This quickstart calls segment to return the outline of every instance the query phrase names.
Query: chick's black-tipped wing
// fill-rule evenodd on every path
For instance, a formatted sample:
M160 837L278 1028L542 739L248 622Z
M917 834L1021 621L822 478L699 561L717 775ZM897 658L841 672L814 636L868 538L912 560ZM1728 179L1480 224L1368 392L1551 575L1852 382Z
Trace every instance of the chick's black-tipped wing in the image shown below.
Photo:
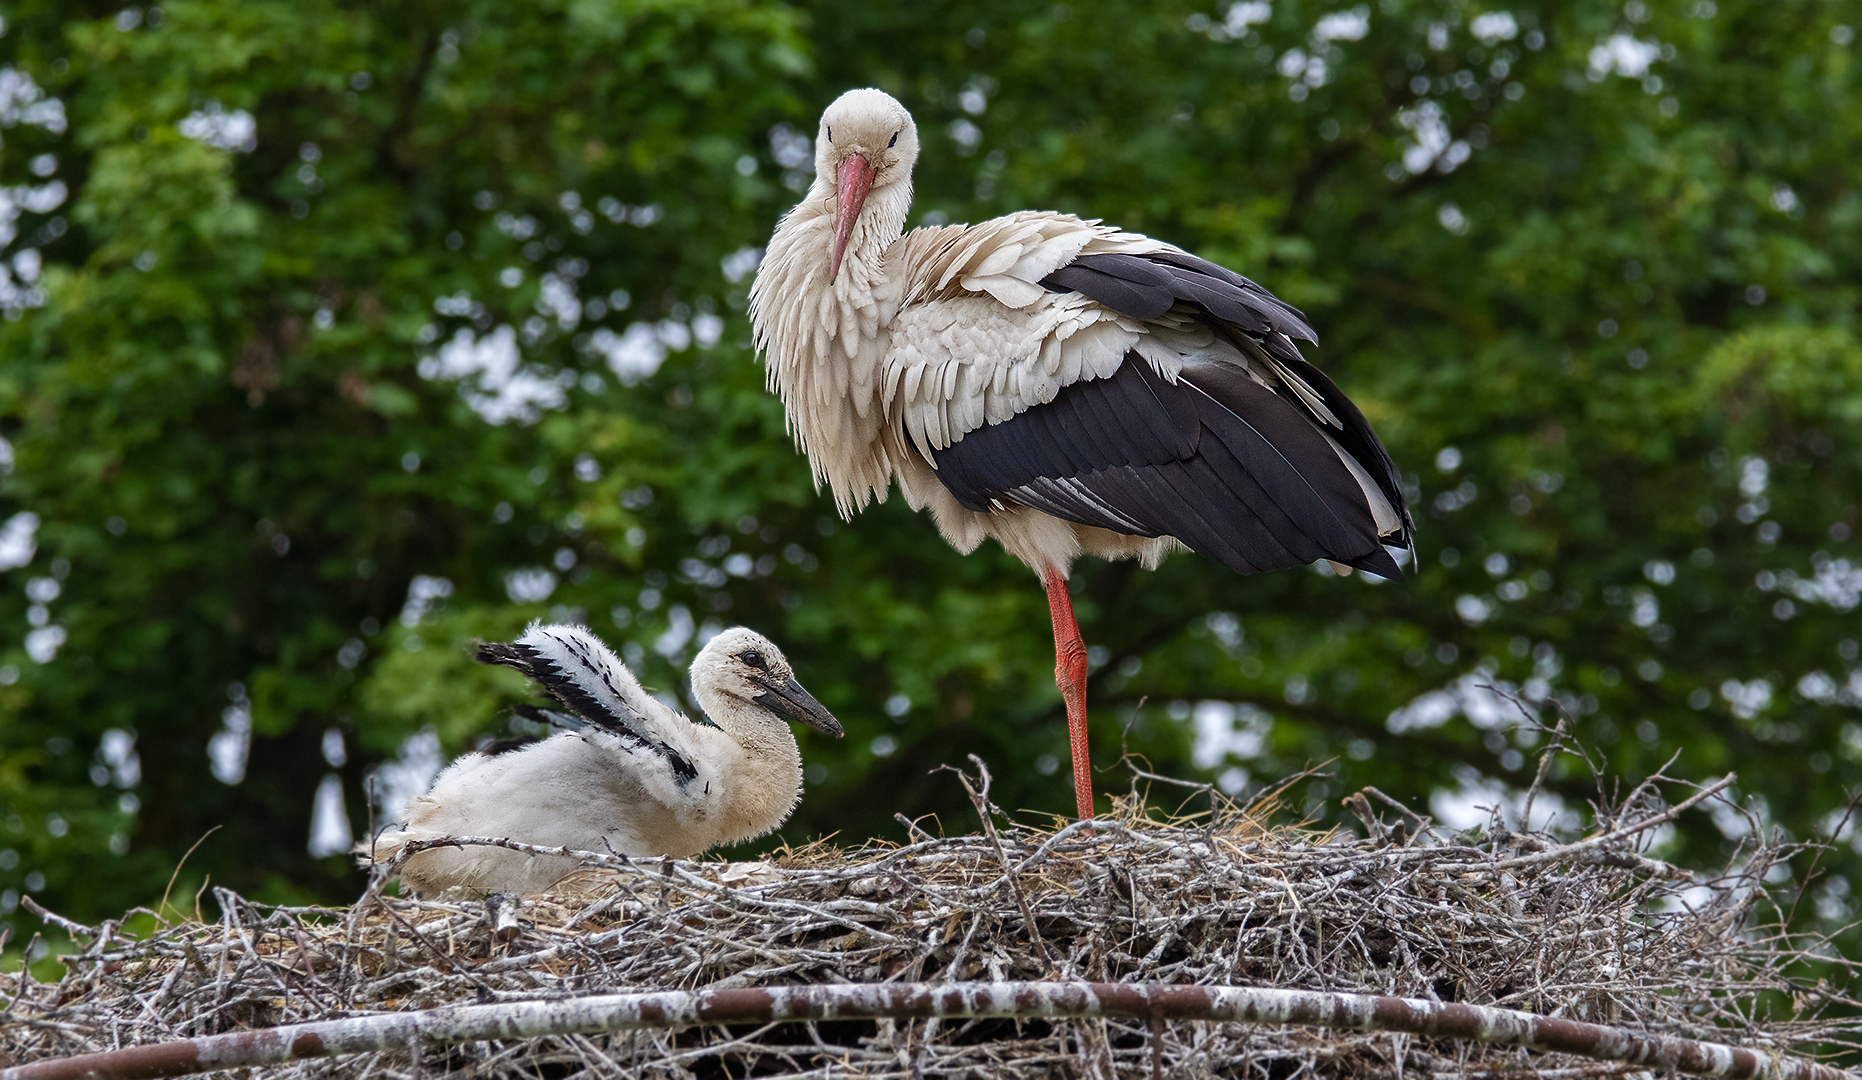
M616 736L624 745L661 756L683 784L697 777L697 769L689 758L656 734L657 722L648 714L642 690L613 656L583 627L533 627L515 643L478 642L474 657L480 662L510 667L531 677L550 697L589 725ZM532 710L554 726L565 727L546 710Z

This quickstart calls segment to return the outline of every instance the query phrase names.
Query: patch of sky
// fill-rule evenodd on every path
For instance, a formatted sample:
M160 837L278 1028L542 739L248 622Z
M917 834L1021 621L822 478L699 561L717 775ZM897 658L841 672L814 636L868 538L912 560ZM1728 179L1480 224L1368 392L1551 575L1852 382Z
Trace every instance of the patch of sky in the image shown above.
M407 596L399 617L401 624L410 629L420 624L421 620L443 601L452 595L454 588L451 581L443 577L416 574L410 581Z
M1408 174L1420 174L1434 168L1443 173L1451 172L1471 157L1471 148L1465 140L1454 139L1447 122L1446 114L1438 102L1423 98L1414 108L1399 110L1398 123L1410 132L1411 142L1402 150L1402 167Z
M203 106L182 119L176 127L182 135L218 149L235 153L248 153L256 149L256 123L252 114L242 109L226 110L218 100L210 100Z
M207 749L212 773L221 783L231 786L241 783L244 778L249 750L252 724L250 706L243 684L235 683L228 687L229 704L222 711L222 728L210 738Z
M374 770L374 786L379 808L386 823L403 822L407 804L411 799L425 793L442 766L440 743L434 728L427 727L403 740L394 759L384 762Z
M1461 830L1489 826L1498 815L1502 827L1515 830L1541 830L1563 835L1574 835L1582 824L1581 817L1556 794L1541 791L1532 802L1530 823L1520 820L1525 811L1526 793L1499 780L1487 777L1471 766L1461 765L1455 768L1457 786L1453 789L1438 789L1430 795L1430 813L1448 829Z
M507 595L513 603L542 603L554 592L558 580L556 574L539 566L512 571L506 575L505 584Z
M0 527L0 572L30 564L36 553L36 535L40 522L39 516L30 511L20 511L8 518ZM0 476L11 471L11 447L6 446L4 455L0 455Z
M314 796L308 850L311 855L319 858L343 854L349 851L354 841L353 832L345 804L342 781L337 773L327 773L320 783Z
M461 396L484 420L497 425L514 419L522 423L533 423L543 410L563 408L567 398L559 382L541 376L523 366L513 327L500 325L482 337L463 327L431 354L419 360L418 371L424 379L458 381Z
M1525 720L1537 721L1528 702L1524 715L1510 697L1517 696L1519 688L1512 683L1497 679L1493 668L1483 665L1440 688L1425 692L1391 713L1386 720L1386 728L1395 734L1438 727L1457 716L1466 717L1473 726L1481 730L1494 731L1515 725Z

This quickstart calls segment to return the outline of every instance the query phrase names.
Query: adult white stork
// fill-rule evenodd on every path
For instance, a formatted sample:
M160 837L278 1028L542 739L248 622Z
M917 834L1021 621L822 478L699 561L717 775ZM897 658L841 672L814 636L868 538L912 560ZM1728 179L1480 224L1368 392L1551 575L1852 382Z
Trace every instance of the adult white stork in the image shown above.
M386 862L411 840L456 836L489 836L535 844L624 854L688 857L718 845L754 838L780 825L799 800L804 776L789 719L838 737L844 732L835 718L797 682L783 654L765 638L743 627L720 632L699 652L691 667L692 692L711 723L692 722L646 693L626 666L589 630L578 626L533 624L513 643L479 643L477 659L521 670L570 713L519 705L519 713L565 729L545 740L466 754L444 769L427 793L409 800L405 822L386 829L373 843L372 857ZM414 855L402 866L402 880L424 896L456 889L529 893L544 891L576 867L574 860L538 857L489 846L434 848Z
M944 536L963 553L992 536L1042 578L1052 612L1058 684L1066 704L1078 813L1092 815L1086 724L1086 657L1066 586L1070 564L1079 555L1139 559L1150 568L1177 542L1244 574L1330 560L1387 576L1401 576L1387 545L1408 547L1412 525L1397 470L1360 411L1300 354L1294 340L1317 342L1303 315L1251 281L1164 242L1056 212L1021 212L972 225L904 230L919 142L909 111L879 89L859 89L840 96L821 117L813 186L776 228L749 299L755 337L798 444L846 517L886 494L893 478L913 509L929 508Z

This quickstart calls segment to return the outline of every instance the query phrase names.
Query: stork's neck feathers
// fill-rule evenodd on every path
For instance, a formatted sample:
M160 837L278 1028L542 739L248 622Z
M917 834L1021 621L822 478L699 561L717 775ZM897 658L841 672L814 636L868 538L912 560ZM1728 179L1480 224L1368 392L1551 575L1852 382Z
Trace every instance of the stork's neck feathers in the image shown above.
M850 236L839 274L831 284L837 297L843 304L851 302L857 306L872 295L886 277L885 255L890 246L901 237L912 202L912 186L909 177L872 190ZM817 176L810 189L808 202L818 201L825 208L829 229L833 227L835 195L832 177Z
M899 292L886 254L902 234L913 196L908 177L873 189L850 235L838 274L830 278L835 206L834 179L818 174L808 194L778 225L751 291L750 306L756 345L766 355L768 386L785 401L788 422L798 445L810 458L817 490L827 481L844 517L884 496L892 475L889 463L874 452L881 439L882 410L876 400L878 370Z
M887 276L886 251L902 236L912 201L912 187L909 178L874 188L852 230L838 275L829 280L835 219L835 189L833 177L817 175L807 194L778 224L757 280L752 287L753 310L777 301L771 276L784 276L785 292L792 296L797 288L817 296L832 295L837 305L859 311L869 304ZM857 317L847 330L858 326Z
M732 842L765 833L784 822L800 799L803 780L802 762L794 733L787 723L768 710L708 686L693 685L693 693L705 715L717 725L733 744L735 762L717 771L719 789L712 793L715 801L710 811L722 835Z
M691 691L704 716L751 757L790 757L799 762L798 746L789 724L770 710L708 685L694 683Z

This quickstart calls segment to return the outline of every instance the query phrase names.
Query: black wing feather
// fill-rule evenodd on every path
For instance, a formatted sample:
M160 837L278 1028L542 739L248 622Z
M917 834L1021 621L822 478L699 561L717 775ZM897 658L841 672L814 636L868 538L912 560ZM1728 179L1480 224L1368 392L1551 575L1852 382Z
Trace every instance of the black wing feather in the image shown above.
M1343 430L1327 430L1364 467L1402 519L1404 528L1392 542L1407 545L1413 524L1403 493L1400 473L1361 412L1329 379L1302 357L1292 340L1318 341L1304 315L1251 280L1220 265L1179 251L1159 251L1143 255L1105 254L1083 256L1044 279L1041 284L1053 291L1077 291L1121 314L1140 319L1156 318L1179 301L1200 307L1229 332L1243 335L1308 383L1343 425Z
M1052 291L1076 291L1111 309L1137 319L1153 319L1167 312L1178 300L1198 304L1217 318L1263 338L1276 334L1316 343L1316 335L1302 313L1250 280L1216 264L1179 252L1159 252L1141 256L1122 254L1086 255L1046 276L1040 284Z
M1192 409L1173 408L1171 403L1159 398L1147 380L1141 379L1119 380L1109 386L1108 403L1119 416L1126 418L1134 440L1133 453L1145 460L1166 460L1185 456L1193 452L1200 427Z
M1171 384L1134 351L1111 377L1065 386L1053 401L973 432L933 456L941 480L964 507L984 513L1002 501L1029 505L1074 522L1147 537L1168 535L1241 573L1300 565L1325 557L1394 577L1401 573L1382 545L1360 486L1301 408L1256 383L1238 368L1216 362L1190 363Z
M940 479L964 507L983 513L1004 502L1027 505L1078 523L1143 537L1170 536L1242 573L1300 565L1326 558L1393 577L1401 572L1384 548L1363 490L1327 440L1327 434L1362 465L1403 520L1396 543L1407 544L1411 523L1398 471L1359 410L1300 355L1292 340L1317 341L1303 314L1242 275L1182 252L1085 255L1041 281L1051 291L1074 291L1128 317L1152 320L1182 303L1203 310L1223 334L1250 341L1307 382L1344 427L1337 432L1292 395L1275 394L1234 364L1191 360L1172 383L1134 351L1111 377L1064 386L1052 401L969 433L932 456Z
M665 759L681 784L696 779L697 769L690 759L676 749L648 733L644 717L637 714L626 716L618 715L583 687L573 675L539 652L524 644L479 641L476 646L475 659L481 663L502 665L520 671L539 684L548 696L591 725L618 737L624 745L651 752ZM611 691L616 689L591 661L587 666L592 675L603 679ZM537 717L558 726L545 710L535 710Z
M1235 301L1251 308L1271 325L1272 330L1292 338L1317 344L1317 337L1302 312L1280 300L1264 288L1251 280L1215 263L1181 252L1164 251L1147 255L1146 259L1168 265L1181 272L1182 279L1195 282L1204 289L1220 291L1222 286L1227 286ZM1095 260L1104 256L1089 256L1076 262ZM1199 278L1215 280L1198 282Z
M512 706L513 713L529 722L573 733L585 730L591 725L575 715L556 709L550 709L525 703Z
M1337 528L1318 537L1322 546L1343 548L1352 545L1352 535L1376 535L1375 523L1361 487L1299 405L1253 381L1243 370L1221 362L1187 365L1180 378L1207 396L1199 410L1204 424L1238 460L1248 475L1257 479L1271 501L1294 516L1299 505L1313 500L1330 508L1331 514L1313 514L1307 527Z
M1297 357L1282 361L1313 388L1344 426L1343 430L1332 432L1333 437L1366 469L1392 506L1396 508L1404 523L1403 539L1406 544L1414 523L1404 495L1400 471L1358 407L1337 388L1330 378L1303 358Z
M543 741L534 736L516 736L496 739L484 738L473 751L485 757L493 757L522 750Z
M1175 301L1167 280L1143 280L1132 271L1134 266L1147 264L1143 260L1130 256L1113 254L1085 257L1055 271L1040 283L1052 291L1074 291L1079 292L1110 308L1140 319L1156 318L1168 311Z

